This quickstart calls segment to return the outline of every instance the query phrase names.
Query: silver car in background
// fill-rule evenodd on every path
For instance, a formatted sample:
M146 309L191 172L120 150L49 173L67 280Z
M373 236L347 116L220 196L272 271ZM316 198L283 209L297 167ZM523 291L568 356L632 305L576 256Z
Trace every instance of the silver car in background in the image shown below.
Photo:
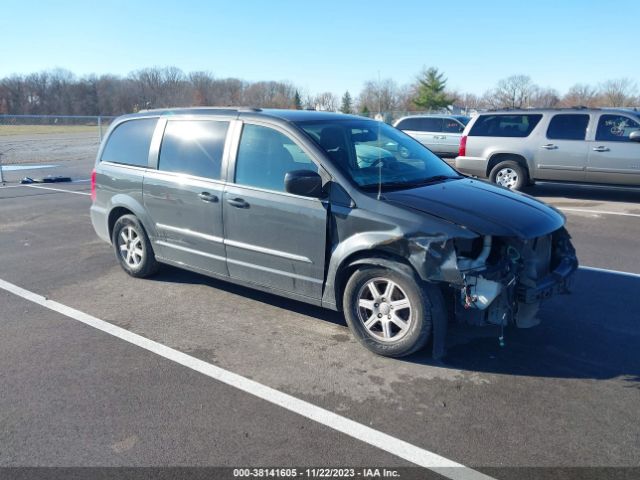
M453 158L458 154L460 140L465 127L471 118L459 115L415 115L403 117L394 122L393 126L404 132L417 140L439 156Z
M508 188L518 190L538 180L640 186L640 111L624 109L601 109L570 108L562 109L493 111L480 114L467 125L461 140L459 156L455 160L455 169L467 174L489 179L493 182Z

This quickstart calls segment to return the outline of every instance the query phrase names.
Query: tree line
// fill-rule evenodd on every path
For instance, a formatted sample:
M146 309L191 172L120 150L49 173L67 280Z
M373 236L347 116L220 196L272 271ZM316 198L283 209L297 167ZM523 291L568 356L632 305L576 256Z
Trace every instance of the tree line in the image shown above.
M528 75L515 75L498 81L495 87L480 95L448 89L445 74L434 67L424 69L411 84L400 85L391 78L366 81L358 95L353 97L347 90L340 98L332 92L308 93L285 81L264 81L250 82L235 78L218 78L208 72L201 71L186 73L175 67L150 67L133 72L126 76L107 75L78 77L66 70L59 69L23 75L12 75L0 79L0 114L65 115L116 115L152 108L213 105L221 106L238 105L278 108L313 109L370 115L381 112L439 111L454 106L464 111L503 108L521 108L575 106L598 106L621 107L640 106L637 82L625 78L607 81L597 85L576 84L562 95L555 89L536 85Z

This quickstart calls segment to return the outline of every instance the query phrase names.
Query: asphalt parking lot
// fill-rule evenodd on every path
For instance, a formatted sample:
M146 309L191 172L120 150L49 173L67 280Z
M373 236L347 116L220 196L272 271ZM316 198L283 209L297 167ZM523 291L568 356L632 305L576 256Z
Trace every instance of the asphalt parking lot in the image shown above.
M609 478L636 478L640 464L640 286L640 191L540 184L528 192L563 209L583 267L577 272L572 295L554 298L542 306L543 325L531 330L506 330L506 346L502 348L493 329L452 328L446 358L434 362L427 351L399 360L376 357L354 342L339 314L168 267L151 280L130 279L117 265L110 246L98 240L90 225L88 183L18 186L16 172L0 190L0 452L0 466L68 466L385 467L410 467L413 457L436 468L452 461L496 478L527 478L515 467L616 467L607 471L579 470L579 479L595 472ZM84 162L69 163L57 171L81 180L88 176ZM87 324L76 311L120 328L110 332ZM473 478L475 471L459 468L437 470L450 478ZM57 312L40 295L69 309ZM209 375L193 366L205 364L214 366ZM9 284L26 290L22 294L10 293ZM271 387L262 397L255 384ZM148 349L139 338L158 342ZM244 389L241 378L253 381Z

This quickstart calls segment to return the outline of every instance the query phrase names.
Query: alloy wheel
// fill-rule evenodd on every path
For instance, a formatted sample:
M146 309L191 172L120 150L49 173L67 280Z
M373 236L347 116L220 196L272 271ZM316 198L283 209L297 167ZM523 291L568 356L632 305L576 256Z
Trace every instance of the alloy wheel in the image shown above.
M374 278L365 283L359 291L357 299L358 303L357 307L358 317L369 335L377 340L385 342L397 341L407 334L411 323L412 309L408 296L398 284L386 278Z
M118 239L118 247L121 257L128 266L134 268L138 268L141 264L144 258L144 252L142 238L132 226L125 226L120 232Z

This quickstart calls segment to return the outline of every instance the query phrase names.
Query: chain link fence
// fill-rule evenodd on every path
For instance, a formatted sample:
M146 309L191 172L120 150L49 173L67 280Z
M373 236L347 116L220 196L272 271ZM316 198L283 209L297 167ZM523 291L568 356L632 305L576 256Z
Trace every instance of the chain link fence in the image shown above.
M41 115L0 115L0 163L8 171L11 165L25 166L23 165L56 164L71 162L88 161L92 162L96 155L102 137L111 122L116 117L94 116L63 116Z

